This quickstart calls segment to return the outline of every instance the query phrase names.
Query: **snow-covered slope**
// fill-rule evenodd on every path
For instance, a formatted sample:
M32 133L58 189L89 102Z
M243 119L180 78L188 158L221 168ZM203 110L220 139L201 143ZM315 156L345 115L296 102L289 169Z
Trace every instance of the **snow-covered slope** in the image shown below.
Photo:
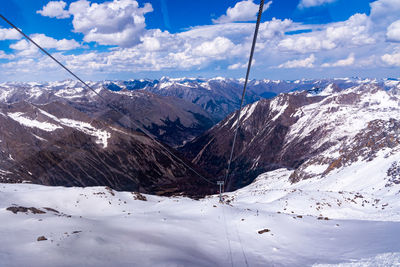
M349 179L355 183L362 181L362 175L353 178L345 173L331 177L327 181L315 179L294 185L288 182L290 171L281 169L261 176L252 184L235 192L223 195L228 204L218 203L218 196L212 196L197 201L181 197L159 197L128 192L116 192L104 187L76 188L49 187L25 184L0 184L0 235L2 239L0 246L0 262L5 266L207 266L308 266L328 264L339 264L343 266L397 266L400 260L400 245L398 238L400 231L400 205L395 190L366 189L361 186L339 185Z

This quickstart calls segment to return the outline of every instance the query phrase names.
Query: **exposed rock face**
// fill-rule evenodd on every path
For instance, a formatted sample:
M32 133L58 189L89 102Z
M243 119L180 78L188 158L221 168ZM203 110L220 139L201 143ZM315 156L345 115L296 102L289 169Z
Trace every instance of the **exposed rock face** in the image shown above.
M227 188L234 189L250 183L258 174L283 167L295 170L291 177L292 182L326 174L338 167L358 161L374 158L379 151L398 149L400 138L400 123L398 119L400 112L398 95L394 92L386 91L374 85L365 85L353 87L340 92L330 85L316 94L309 94L305 92L282 94L271 100L263 100L247 106L241 111L241 126L239 130L232 166L231 184ZM222 176L226 168L235 128L235 113L231 115L201 136L186 145L183 149L192 161L207 170L216 177Z
M47 185L82 186L106 185L118 190L125 190L165 194L163 193L189 192L191 187L196 187L198 182L195 178L190 178L191 174L184 165L174 158L158 143L141 134L100 119L94 119L69 105L57 102L43 105L35 105L21 101L20 103L4 105L0 106L0 182L29 182Z

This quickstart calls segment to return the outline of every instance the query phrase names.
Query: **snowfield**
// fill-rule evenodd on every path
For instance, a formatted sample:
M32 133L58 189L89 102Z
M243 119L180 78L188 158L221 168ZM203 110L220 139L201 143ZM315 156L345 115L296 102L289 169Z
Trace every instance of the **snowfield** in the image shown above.
M400 266L400 185L385 186L385 170L400 156L395 154L390 157L378 157L371 162L343 168L321 179L315 178L292 184L287 181L292 171L281 169L261 175L249 186L225 195L226 204L218 203L218 196L212 196L199 200L194 200L184 197L162 197L125 192L118 192L102 187L75 188L51 187L28 184L0 184L0 266L247 266ZM42 236L48 240L37 241ZM25 210L17 207L36 208ZM369 177L364 176L369 171Z

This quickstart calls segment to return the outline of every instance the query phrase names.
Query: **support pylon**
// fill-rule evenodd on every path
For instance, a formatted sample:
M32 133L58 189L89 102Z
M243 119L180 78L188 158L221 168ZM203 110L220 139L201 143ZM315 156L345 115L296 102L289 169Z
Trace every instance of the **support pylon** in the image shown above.
M217 185L219 185L219 199L221 200L218 200L222 203L223 203L222 194L222 190L224 189L222 189L224 185L224 181L217 181Z

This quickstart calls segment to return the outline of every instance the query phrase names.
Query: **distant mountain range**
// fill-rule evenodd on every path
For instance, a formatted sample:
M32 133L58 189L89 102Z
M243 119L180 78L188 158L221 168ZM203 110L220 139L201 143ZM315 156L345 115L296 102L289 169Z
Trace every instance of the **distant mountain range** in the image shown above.
M234 112L239 106L243 80L222 78L206 79L183 78L175 79L165 77L159 80L108 81L89 83L101 97L74 81L39 83L0 83L0 181L5 182L30 182L51 185L106 185L119 190L136 190L149 193L214 192L208 186L168 153L157 143L142 134L140 128L145 129L161 142L171 149L178 148L182 157L209 178L215 180L224 173L233 138ZM248 184L259 174L280 168L293 169L290 179L295 182L321 175L325 175L337 168L356 162L358 158L368 160L384 149L397 149L400 81L396 79L373 80L353 78L287 81L255 80L250 81L248 95L242 114L242 123L234 156L232 178L229 189L238 188ZM115 107L119 113L109 107Z

